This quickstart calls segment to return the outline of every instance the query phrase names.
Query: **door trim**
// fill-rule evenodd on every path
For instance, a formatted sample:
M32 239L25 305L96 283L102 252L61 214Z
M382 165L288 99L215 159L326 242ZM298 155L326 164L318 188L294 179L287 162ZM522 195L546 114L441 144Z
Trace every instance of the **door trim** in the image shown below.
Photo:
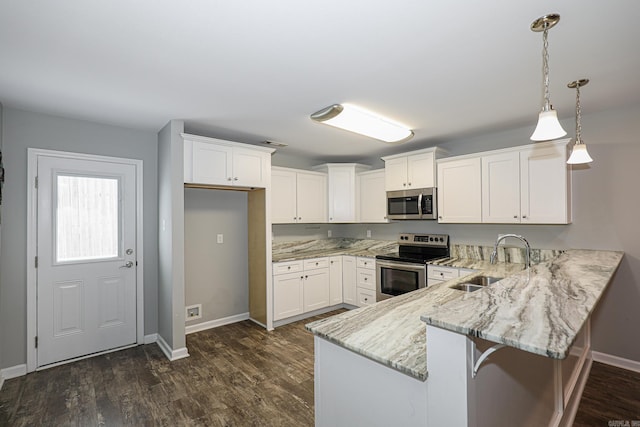
M37 368L37 350L35 346L35 338L37 334L37 271L35 267L35 259L37 252L37 191L35 191L35 180L37 173L38 157L53 157L70 159L100 161L132 165L136 167L136 251L138 263L136 277L136 341L138 345L144 344L144 298L143 207L143 160L112 157L32 148L28 148L28 158L27 171L28 175L27 186L27 276L27 372L34 372Z

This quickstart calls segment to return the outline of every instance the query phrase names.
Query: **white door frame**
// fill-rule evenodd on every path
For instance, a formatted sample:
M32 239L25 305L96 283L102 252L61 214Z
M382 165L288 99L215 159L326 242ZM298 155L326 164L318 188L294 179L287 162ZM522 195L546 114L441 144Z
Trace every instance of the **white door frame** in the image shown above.
M37 175L37 165L39 157L53 157L83 160L101 161L131 165L135 165L136 173L136 244L135 251L138 261L136 277L136 338L137 344L144 344L144 279L143 228L143 161L141 160L94 155L40 149L28 148L27 213L28 217L27 230L27 372L34 372L37 367L37 350L35 346L35 338L37 334L37 271L35 267L35 258L37 254L37 192L35 188L35 179Z

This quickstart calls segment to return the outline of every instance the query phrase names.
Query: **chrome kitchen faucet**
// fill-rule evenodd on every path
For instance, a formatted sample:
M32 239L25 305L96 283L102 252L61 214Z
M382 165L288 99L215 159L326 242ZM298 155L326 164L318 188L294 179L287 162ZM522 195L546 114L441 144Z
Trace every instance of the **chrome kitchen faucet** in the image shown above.
M527 240L523 236L515 234L505 234L501 235L498 235L493 251L490 257L490 263L495 264L497 257L497 252L499 243L506 238L511 237L516 238L520 240L525 244L526 256L525 262L526 268L530 268L531 253L531 249L529 244Z

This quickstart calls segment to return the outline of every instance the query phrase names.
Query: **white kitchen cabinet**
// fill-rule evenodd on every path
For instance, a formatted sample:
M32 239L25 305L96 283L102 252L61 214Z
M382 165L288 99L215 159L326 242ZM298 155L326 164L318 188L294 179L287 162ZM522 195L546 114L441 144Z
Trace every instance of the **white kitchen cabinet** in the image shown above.
M567 224L572 222L571 201L571 181L570 166L566 164L568 153L568 145L571 139L565 139L542 144L529 146L520 152L520 179L521 191L520 195L522 223L539 224Z
M335 305L343 303L343 279L342 256L334 256L329 258L329 295L330 305Z
M438 161L437 167L438 179L437 205L438 209L438 223L478 223L482 221L481 157L466 157L453 160L445 159Z
M427 265L427 286L429 286L446 281L460 277L460 272L458 268L454 267L441 266L433 265ZM465 272L464 275L469 274Z
M568 139L550 142L528 145L523 148L501 150L496 153L482 156L482 222L489 223L567 224L571 222L570 199L570 178L569 167L566 163Z
M376 302L376 272L375 259L367 257L356 257L356 305L361 306L372 304Z
M442 155L443 151L435 147L423 150L419 150L401 154L383 157L382 160L385 161L385 191L392 191L436 187L436 165L435 160Z
M300 261L278 262L272 264L273 280L273 293L274 321L283 319L330 306L330 262L327 256Z
M270 177L271 153L276 150L228 141L186 134L182 134L184 141L184 183L220 186L232 186L265 188L269 185Z
M482 156L481 160L482 166L482 222L489 223L519 223L521 219L520 198L520 152L506 152L490 155Z
M343 284L343 302L349 304L356 306L357 304L357 295L356 290L357 272L356 257L352 256L343 256L342 258L343 266L342 264Z
M385 169L370 171L360 173L357 178L359 186L359 222L364 223L384 223L388 222L386 211L387 205L385 186Z
M303 288L303 284L304 278L302 273L285 273L287 274L274 275L273 280L274 317L274 321L297 315L302 314L304 309Z
M271 179L272 215L272 223L326 223L327 203L326 189L327 185L326 174L286 168L273 167Z
M356 181L356 174L369 169L369 166L352 163L329 163L313 167L317 171L326 172L328 177L328 184L327 188L328 196L328 221L331 222L341 223L356 222L358 218L357 204L358 196Z

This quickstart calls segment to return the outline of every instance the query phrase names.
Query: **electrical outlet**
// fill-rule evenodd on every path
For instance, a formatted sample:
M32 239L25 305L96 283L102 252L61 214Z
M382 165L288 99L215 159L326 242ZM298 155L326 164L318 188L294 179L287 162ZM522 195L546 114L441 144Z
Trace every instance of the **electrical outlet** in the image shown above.
M224 241L223 234L217 234L217 242L218 244L222 244Z
M327 233L328 237L331 238L332 236L332 230L328 230Z
M187 321L199 319L202 317L202 304L198 304L194 305L188 306L185 309L185 320Z
M371 230L366 230L366 236L367 238L371 238L372 237Z

